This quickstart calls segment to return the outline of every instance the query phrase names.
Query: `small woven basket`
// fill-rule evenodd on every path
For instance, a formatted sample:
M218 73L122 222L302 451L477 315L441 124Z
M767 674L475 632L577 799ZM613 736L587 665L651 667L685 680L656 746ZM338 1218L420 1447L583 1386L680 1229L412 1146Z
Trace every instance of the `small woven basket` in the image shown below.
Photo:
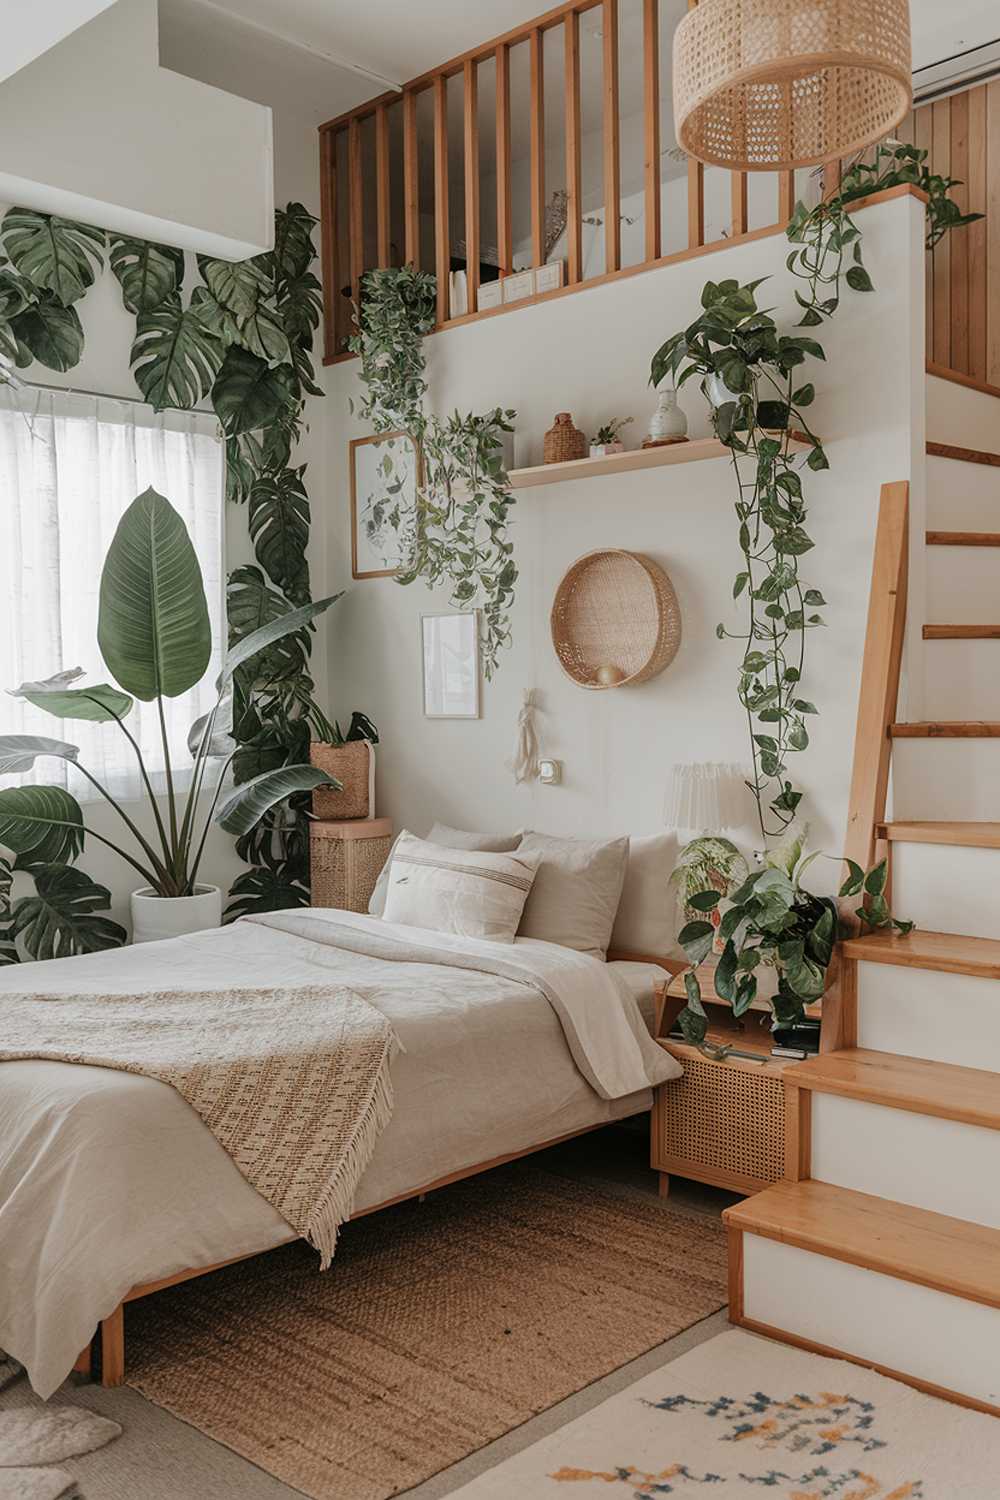
M681 615L673 587L662 567L641 554L617 549L587 553L573 564L559 585L551 613L551 631L554 648L564 671L578 685L593 690L643 683L664 670L675 657L681 641Z
M330 822L315 821L310 825L311 903L313 907L325 907L365 913L374 887L392 846L392 824L389 818Z
M316 818L331 820L367 819L374 809L372 793L374 764L374 752L368 741L359 740L337 745L313 740L310 746L310 763L340 781L343 786L342 792L326 787L316 788L312 795L312 810Z
M553 427L546 432L544 439L543 457L546 464L562 462L586 458L589 453L589 444L585 434L574 426L571 413L563 412L556 415Z

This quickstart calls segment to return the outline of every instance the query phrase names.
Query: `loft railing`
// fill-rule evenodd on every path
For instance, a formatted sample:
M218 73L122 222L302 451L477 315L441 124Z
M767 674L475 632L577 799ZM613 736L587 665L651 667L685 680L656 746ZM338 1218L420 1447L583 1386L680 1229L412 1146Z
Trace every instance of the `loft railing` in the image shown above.
M344 357L363 272L374 267L408 264L437 272L437 326L442 327L656 266L720 244L772 232L791 215L796 191L795 173L751 174L708 168L663 145L668 136L672 35L678 20L697 0L568 0L530 22L484 44L320 127L326 362ZM502 283L516 271L548 263L554 285L506 304ZM465 272L465 307L454 306L452 273ZM640 186L623 198L624 172ZM489 280L501 284L488 295L480 291ZM623 237L641 218L641 234ZM600 129L588 129L599 112Z

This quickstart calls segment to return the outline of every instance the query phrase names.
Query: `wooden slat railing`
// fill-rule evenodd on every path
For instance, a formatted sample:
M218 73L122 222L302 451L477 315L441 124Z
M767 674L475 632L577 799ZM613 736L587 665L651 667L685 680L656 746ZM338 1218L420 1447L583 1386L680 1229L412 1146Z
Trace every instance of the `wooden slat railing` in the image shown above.
M322 126L321 161L326 361L343 358L364 270L396 261L434 270L438 280L436 315L438 327L504 309L494 290L488 307L480 308L480 281L494 270L497 281L523 266L540 267L552 253L564 260L565 284L537 295L549 296L663 263L678 256L741 238L773 232L790 217L794 196L793 174L775 174L774 222L750 227L754 202L746 174L733 173L725 225L706 221L706 173L700 162L687 162L685 202L684 169L672 167L661 140L660 107L672 59L660 55L661 0L629 0L641 22L641 57L628 55L642 89L626 92L620 80L620 0L563 0L541 16L479 46ZM555 167L551 150L546 161L545 64L563 69L564 120L553 124L565 134L565 163ZM621 201L622 181L637 183L643 232L625 240ZM581 63L581 18L589 15L585 34L601 29L601 83ZM584 234L599 205L583 198L586 184L603 181L603 233L595 246ZM481 66L495 69L495 131L483 116ZM451 308L450 275L465 267L469 310ZM513 122L527 111L523 164L512 162ZM453 117L449 141L449 85L462 90L461 137ZM633 104L642 111L642 131L623 129L622 110ZM562 190L566 196L566 227L552 250L550 225L560 219ZM483 201L483 172L495 166L495 200ZM637 157L625 161L626 143ZM461 174L453 165L461 149ZM585 274L595 249L597 264ZM668 196L663 183L678 184Z
M909 483L902 481L882 485L875 541L858 707L844 855L867 870L875 857L878 826L885 820L892 745L889 728L896 718L907 608ZM856 1037L856 996L853 985L853 965L848 965L845 977L823 998L822 1051L829 1051L853 1044Z

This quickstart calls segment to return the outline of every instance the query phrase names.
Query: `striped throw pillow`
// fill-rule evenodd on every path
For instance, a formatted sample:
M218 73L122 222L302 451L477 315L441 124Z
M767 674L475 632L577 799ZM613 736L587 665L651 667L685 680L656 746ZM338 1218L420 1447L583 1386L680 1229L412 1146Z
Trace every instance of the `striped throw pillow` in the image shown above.
M417 838L405 830L398 838L393 851L386 892L384 920L445 933L509 944L513 942L525 902L531 889L540 856L533 854L491 853L454 849Z

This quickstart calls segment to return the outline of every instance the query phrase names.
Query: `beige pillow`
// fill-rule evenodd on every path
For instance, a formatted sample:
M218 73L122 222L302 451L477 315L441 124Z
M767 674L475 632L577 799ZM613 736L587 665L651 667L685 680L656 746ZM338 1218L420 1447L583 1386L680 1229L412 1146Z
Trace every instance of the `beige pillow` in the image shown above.
M611 950L653 956L681 956L677 943L678 919L676 893L669 881L678 859L678 841L675 831L631 838L624 885L610 943Z
M475 850L481 852L510 852L516 850L521 838L520 831L510 836L487 834L457 829L435 822L428 837L429 841L451 848ZM398 835L391 848L377 880L368 904L368 913L380 917L384 914L386 890L392 857L398 840Z
M516 853L489 853L454 849L417 838L404 830L396 841L388 877L384 915L386 921L501 943L513 943L520 918L538 866L539 855Z
M518 855L539 855L540 864L517 936L542 939L605 959L623 887L629 846L628 837L605 842L577 840L526 832L518 848Z

